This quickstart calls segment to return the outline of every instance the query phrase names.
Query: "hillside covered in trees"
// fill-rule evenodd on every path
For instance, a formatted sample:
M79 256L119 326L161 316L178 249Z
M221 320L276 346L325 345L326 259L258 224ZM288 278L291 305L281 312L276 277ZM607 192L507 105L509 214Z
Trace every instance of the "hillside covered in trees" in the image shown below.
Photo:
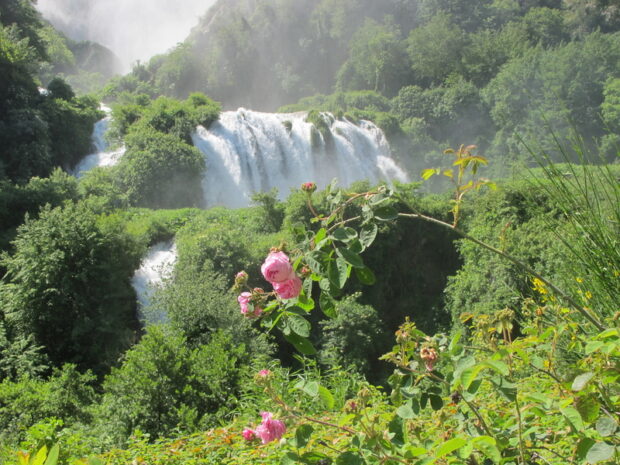
M30 0L0 2L0 279L0 462L23 465L177 464L452 465L616 464L620 456L620 335L618 310L620 303L620 8L613 0L220 0L204 14L183 43L116 77L114 54L100 45L66 38L45 21ZM237 120L252 147L262 123L290 177L293 158L279 138L314 158L307 166L329 166L343 145L375 150L366 140L389 141L394 161L382 152L375 158L401 164L413 182L321 184L314 178L287 192L254 190L246 208L209 207L205 174L212 167L207 134L216 130L227 134L224 118ZM154 245L172 244L176 263L154 288L145 307L138 303L136 271ZM93 151L93 127L107 120L107 144L120 154L115 163L77 172L80 161ZM257 174L266 177L271 153L262 153ZM226 112L239 106L280 113L268 117L245 110Z

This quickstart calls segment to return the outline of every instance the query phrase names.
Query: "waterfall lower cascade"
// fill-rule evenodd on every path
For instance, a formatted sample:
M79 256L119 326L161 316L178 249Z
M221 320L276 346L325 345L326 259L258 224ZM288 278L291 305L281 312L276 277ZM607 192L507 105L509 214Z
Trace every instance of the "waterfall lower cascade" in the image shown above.
M297 188L304 182L314 181L320 188L326 186L335 176L340 184L346 186L357 180L369 180L372 184L382 180L407 182L407 176L392 159L389 145L382 131L375 124L362 120L357 125L347 120L338 120L328 113L320 114L329 129L321 134L312 123L306 122L307 113L281 114L263 113L240 109L234 112L224 112L209 129L199 126L193 137L194 144L205 156L207 169L203 181L205 206L221 205L231 207L247 206L253 193L277 188L282 197L287 197L291 188Z
M168 242L160 242L150 247L138 270L136 270L132 279L132 284L137 296L139 317L141 321L155 323L167 321L165 311L154 308L150 306L153 295L158 286L162 285L165 279L171 276L177 259L177 248L173 241Z
M112 119L111 114L111 109L104 105L99 108L107 114L104 118L95 123L92 136L92 141L96 151L84 157L76 166L72 173L79 179L84 173L97 166L112 166L116 164L125 151L124 145L118 149L110 151L105 136L109 128L110 123Z

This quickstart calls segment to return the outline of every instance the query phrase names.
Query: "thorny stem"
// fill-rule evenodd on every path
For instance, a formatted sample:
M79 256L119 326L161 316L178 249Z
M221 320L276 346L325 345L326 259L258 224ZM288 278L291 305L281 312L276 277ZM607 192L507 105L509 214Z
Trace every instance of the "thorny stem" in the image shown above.
M537 278L550 288L572 307L593 324L601 331L605 330L604 326L584 308L578 304L575 300L551 282L523 262L497 248L494 247L469 235L463 231L443 221L418 213L399 213L400 217L413 218L437 224L453 231L465 239L469 240L486 249L512 262L526 272Z

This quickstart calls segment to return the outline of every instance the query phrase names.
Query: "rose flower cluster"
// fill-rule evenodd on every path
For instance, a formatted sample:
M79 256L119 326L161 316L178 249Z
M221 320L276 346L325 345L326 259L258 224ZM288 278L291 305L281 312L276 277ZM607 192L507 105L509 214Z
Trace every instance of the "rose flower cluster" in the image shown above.
M261 271L265 279L272 285L276 295L283 299L291 299L296 297L300 294L302 286L302 282L299 276L297 276L287 255L281 251L276 250L269 253L261 267ZM262 313L261 303L265 300L264 292L261 288L256 288L251 292L242 292L238 297L241 313L249 317L259 317ZM248 274L241 270L236 276L235 281L237 285L247 284Z

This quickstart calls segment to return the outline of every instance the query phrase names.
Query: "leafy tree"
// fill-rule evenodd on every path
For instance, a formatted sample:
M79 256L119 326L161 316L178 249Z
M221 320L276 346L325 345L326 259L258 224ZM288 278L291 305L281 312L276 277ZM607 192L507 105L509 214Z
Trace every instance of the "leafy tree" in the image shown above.
M321 329L319 358L324 362L343 366L356 371L365 375L367 379L377 382L385 376L376 360L390 348L391 338L385 328L377 311L368 305L362 305L357 302L358 296L352 296L339 302L336 308L336 318L321 321Z
M169 208L200 205L203 201L201 184L202 174L205 168L203 155L198 149L183 142L178 137L146 128L136 128L126 138L127 150L115 170L118 184L127 197L131 205L155 208Z
M354 90L369 89L387 96L393 96L408 78L409 71L407 55L400 39L398 29L392 24L381 25L371 20L367 20L364 24L354 35L351 41L350 52L350 57L346 64L344 69L340 72L337 87L343 90Z
M97 223L97 217L80 205L69 204L63 208L44 207L36 220L28 219L19 229L14 244L14 255L2 257L2 265L8 270L0 287L4 313L8 326L16 337L27 338L32 336L36 345L41 345L53 364L58 366L66 362L76 363L82 368L92 368L100 372L113 363L133 337L135 296L130 286L130 278L138 263L139 251L130 238L116 229L102 230Z
M208 344L191 349L181 334L165 327L150 326L141 341L126 353L122 365L107 376L103 384L103 396L101 406L96 412L97 421L105 438L121 445L136 429L146 433L153 439L178 431L188 432L213 425L219 418L233 410L251 357L244 345L233 341L232 336L219 332L212 335Z
M453 16L442 13L436 15L425 25L412 30L407 40L407 49L413 72L415 83L427 86L433 84L437 85L444 81L446 77L453 73L462 73L461 54L466 42L464 33L459 24L454 22Z
M26 430L36 423L48 418L55 418L60 419L68 426L78 423L87 423L91 421L91 416L89 408L98 398L93 387L95 377L91 372L81 373L73 364L67 364L55 370L47 380L28 376L24 376L16 380L5 380L0 383L0 440L5 444L23 440Z

